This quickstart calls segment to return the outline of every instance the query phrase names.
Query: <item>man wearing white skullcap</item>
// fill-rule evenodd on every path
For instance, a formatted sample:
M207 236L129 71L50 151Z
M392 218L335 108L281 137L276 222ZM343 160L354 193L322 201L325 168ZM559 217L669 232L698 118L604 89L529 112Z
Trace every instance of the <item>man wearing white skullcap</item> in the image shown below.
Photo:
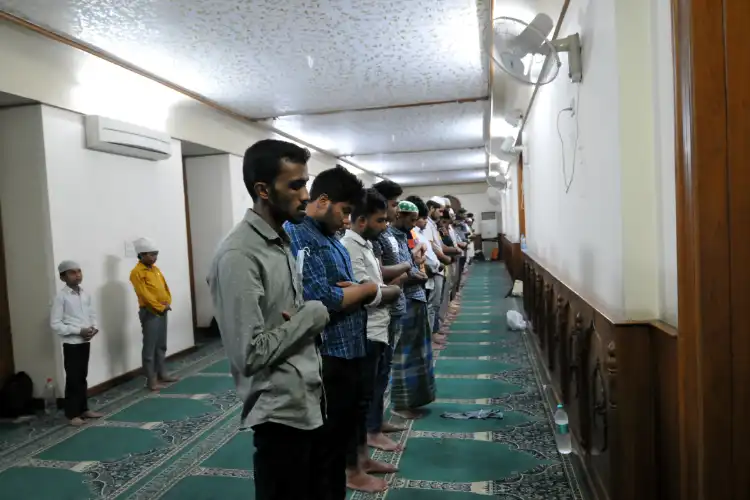
M80 264L70 260L65 260L58 265L59 278L67 285L59 291L53 302L50 318L51 329L62 338L66 378L64 411L71 424L77 427L84 424L84 419L101 418L101 414L89 410L87 403L87 377L90 352L90 341L98 332L96 325L96 316L90 295L80 287L83 278Z
M159 268L155 265L159 252L158 246L150 238L138 238L133 243L139 262L131 272L130 279L138 299L139 307L139 317L142 327L143 337L142 360L143 367L147 380L147 385L153 392L164 388L164 383L174 382L178 379L167 374L165 361L167 346L167 315L171 308L171 293L164 277Z

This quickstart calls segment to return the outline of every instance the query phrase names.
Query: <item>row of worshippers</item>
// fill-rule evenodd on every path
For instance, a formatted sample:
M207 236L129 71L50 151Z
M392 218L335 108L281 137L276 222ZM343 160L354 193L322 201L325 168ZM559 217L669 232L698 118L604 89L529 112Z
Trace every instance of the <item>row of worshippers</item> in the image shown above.
M383 420L385 396L390 378L392 413L408 420L422 417L424 407L436 399L432 349L442 348L446 338L439 327L450 312L450 302L460 278L459 267L467 249L468 233L460 237L442 199L432 199L426 204L414 196L402 201L403 189L392 181L382 181L366 191L357 176L340 166L319 173L307 191L309 151L286 141L263 140L250 147L244 155L243 177L254 206L217 248L208 278L215 315L243 407L241 426L253 429L255 498L259 500L344 500L348 488L368 492L387 490L386 480L373 474L396 472L396 466L371 459L367 447L396 451L401 445L389 436L405 428ZM339 240L337 234L348 219L350 226Z
M96 312L91 296L82 286L83 272L80 264L72 260L64 260L58 266L59 278L64 284L53 301L50 316L50 327L61 338L65 374L64 413L71 425L78 427L84 425L87 420L102 418L102 414L89 409L87 401L88 384L87 380L91 341L99 332ZM130 274L130 280L136 295L139 307L138 314L143 333L142 364L148 389L157 391L178 379L167 373L165 359L167 348L167 319L171 307L172 297L164 276L155 264L159 253L158 245L148 238L140 238L133 242L138 261Z

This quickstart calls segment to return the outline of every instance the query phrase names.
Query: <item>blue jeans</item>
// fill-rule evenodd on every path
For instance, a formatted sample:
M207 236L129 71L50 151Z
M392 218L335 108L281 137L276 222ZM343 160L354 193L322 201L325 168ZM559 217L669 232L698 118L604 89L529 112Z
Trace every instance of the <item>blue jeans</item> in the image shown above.
M389 344L380 348L375 365L375 377L373 387L373 395L367 415L366 424L368 434L376 434L381 432L385 407L384 406L384 399L390 378L391 365L395 343L400 336L402 316L396 316L391 318L389 326ZM368 357L371 353L371 345L376 343L368 341Z

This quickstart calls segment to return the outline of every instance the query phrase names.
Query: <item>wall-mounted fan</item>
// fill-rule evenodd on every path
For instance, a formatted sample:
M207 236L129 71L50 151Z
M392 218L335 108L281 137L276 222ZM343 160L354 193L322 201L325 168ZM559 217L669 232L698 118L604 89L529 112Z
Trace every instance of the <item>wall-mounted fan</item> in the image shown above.
M566 52L568 56L569 76L572 82L579 83L582 79L582 68L580 35L576 33L561 39L551 40L547 38L554 28L553 20L545 14L538 14L530 24L511 17L499 17L493 20L493 37L492 58L496 65L515 80L528 85L544 85L554 80L558 74L560 66L559 52Z

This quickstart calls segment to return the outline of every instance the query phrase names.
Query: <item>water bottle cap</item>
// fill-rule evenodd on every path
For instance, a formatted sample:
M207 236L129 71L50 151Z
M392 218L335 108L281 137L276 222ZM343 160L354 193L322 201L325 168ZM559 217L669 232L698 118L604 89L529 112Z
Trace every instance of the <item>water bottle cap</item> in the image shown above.
M52 382L52 378L47 378L47 380L45 381L49 382L47 383Z
M558 409L562 409L563 407L563 405L562 404L558 404L557 407Z

